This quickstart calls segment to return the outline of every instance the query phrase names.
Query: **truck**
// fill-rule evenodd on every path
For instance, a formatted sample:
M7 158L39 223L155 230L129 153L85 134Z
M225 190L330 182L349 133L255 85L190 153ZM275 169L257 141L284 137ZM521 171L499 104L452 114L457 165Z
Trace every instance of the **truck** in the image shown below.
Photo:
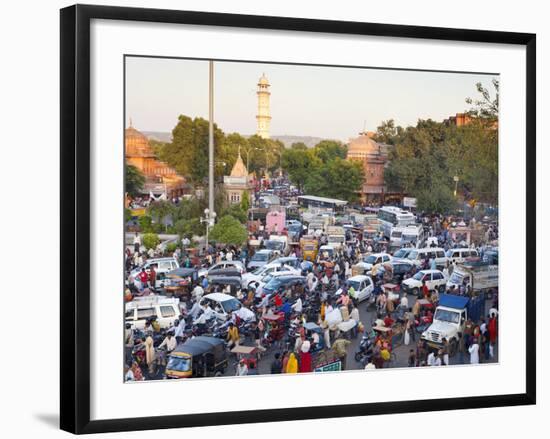
M468 287L471 292L479 294L498 287L498 265L495 265L483 262L467 262L461 265L457 265L447 283L447 289L453 287L457 288L461 285Z
M274 250L277 255L283 256L287 256L290 252L290 248L289 243L288 236L282 235L270 235L269 240L265 243L265 247L271 250Z
M285 228L286 216L286 212L284 207L276 207L274 205L266 215L266 231L269 233L281 233Z
M328 244L335 248L337 250L341 248L344 244L346 242L346 238L345 231L344 227L338 226L328 226L327 229L328 240Z
M462 296L447 294L442 294L439 298L439 304L434 312L433 321L429 327L422 333L421 338L426 341L430 347L438 349L443 347L445 338L449 343L449 355L453 356L457 351L459 339L458 333L463 334L466 322L469 319L477 323L484 313L485 301L483 296Z

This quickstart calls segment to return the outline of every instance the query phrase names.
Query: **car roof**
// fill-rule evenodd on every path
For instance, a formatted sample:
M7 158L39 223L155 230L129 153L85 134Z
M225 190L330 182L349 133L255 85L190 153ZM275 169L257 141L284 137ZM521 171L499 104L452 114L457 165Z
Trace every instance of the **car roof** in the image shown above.
M441 273L441 271L436 269L436 270L431 269L428 269L424 270L420 270L420 273L428 274L429 273Z
M162 258L152 258L147 260L146 263L156 262L165 261L171 261L176 259L173 257L164 257Z
M213 301L219 302L226 301L234 298L233 296L223 293L211 293L206 295L205 296L204 294L203 299L215 300Z
M356 275L349 278L348 279L348 280L355 281L362 281L368 279L368 276L364 275Z
M273 251L269 249L262 249L257 252L255 253L270 253Z

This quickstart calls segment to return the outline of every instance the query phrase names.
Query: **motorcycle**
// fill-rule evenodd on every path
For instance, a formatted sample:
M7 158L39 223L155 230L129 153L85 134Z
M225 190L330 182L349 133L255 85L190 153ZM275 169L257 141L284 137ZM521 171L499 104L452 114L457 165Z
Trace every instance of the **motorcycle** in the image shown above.
M368 334L364 334L362 338L359 345L359 350L356 352L354 357L356 361L360 363L364 366L370 362L371 362L373 355L373 343L371 339Z

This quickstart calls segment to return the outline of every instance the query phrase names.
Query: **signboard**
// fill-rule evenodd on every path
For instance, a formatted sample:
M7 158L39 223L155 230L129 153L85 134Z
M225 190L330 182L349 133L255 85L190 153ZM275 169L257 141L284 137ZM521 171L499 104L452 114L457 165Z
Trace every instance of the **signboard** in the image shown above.
M319 366L314 369L314 372L326 372L341 371L341 362L342 361L338 360L330 363L324 364L326 365Z
M403 205L406 207L412 208L416 208L417 203L417 199L416 198L408 197L404 197L403 200Z

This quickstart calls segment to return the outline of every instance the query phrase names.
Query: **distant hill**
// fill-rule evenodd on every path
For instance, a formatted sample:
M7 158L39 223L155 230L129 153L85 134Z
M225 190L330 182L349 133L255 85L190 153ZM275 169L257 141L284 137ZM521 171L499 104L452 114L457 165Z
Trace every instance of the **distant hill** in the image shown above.
M270 138L283 142L286 148L290 148L293 143L303 142L308 148L312 148L321 141L325 139L319 137L305 136L281 135L274 135Z
M308 148L312 148L321 141L326 139L319 137L305 136L283 135L274 135L270 138L283 142L286 148L290 148L293 143L303 142ZM153 140L164 142L171 142L172 138L172 134L169 132L147 131L143 131L143 133L148 139ZM246 135L243 137L250 137L250 135Z
M172 138L172 136L171 132L167 132L147 131L142 131L142 132L148 139L163 142L171 142Z

